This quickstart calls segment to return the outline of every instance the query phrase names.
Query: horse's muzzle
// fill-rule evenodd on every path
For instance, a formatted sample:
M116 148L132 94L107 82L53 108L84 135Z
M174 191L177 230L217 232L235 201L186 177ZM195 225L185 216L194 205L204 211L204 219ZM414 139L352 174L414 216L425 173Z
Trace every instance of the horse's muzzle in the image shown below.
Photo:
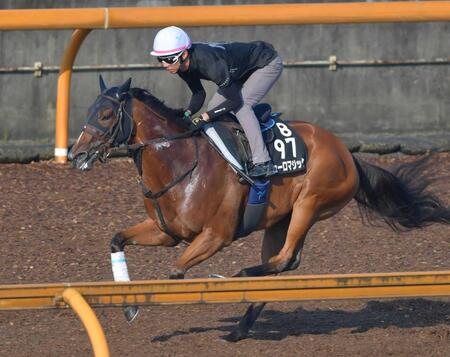
M89 156L87 152L80 152L75 155L74 157L72 153L69 153L68 157L72 162L72 167L78 169L82 171L87 171L92 169L94 161L97 159L98 155L99 154L95 153L90 156Z

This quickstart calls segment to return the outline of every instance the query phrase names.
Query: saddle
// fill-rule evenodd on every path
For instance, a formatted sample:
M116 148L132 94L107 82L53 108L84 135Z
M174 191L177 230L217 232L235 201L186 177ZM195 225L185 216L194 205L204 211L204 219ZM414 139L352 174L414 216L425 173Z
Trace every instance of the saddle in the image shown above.
M260 123L262 135L272 161L278 170L278 175L285 175L301 173L306 171L307 153L307 148L302 138L291 128L287 122L280 120L281 113L277 112L272 112L271 106L265 102L257 105L253 108L256 116ZM242 128L239 124L235 116L231 114L227 114L222 117L220 121L215 121L205 126L204 131L208 139L230 165L242 176L248 175L248 171L252 164L252 155L248 141Z
M248 177L248 170L252 163L252 156L250 146L243 130L234 115L226 114L218 121L213 122L204 126L204 135L218 152L224 158L240 177L240 182L247 181L250 185L246 206L234 239L245 237L256 229L266 213L270 191L270 180L266 178L262 180L254 180ZM307 148L303 140L288 124L280 119L281 113L273 113L270 104L262 103L253 108L254 112L260 123L262 135L272 160L278 171L277 175L286 175L306 172Z

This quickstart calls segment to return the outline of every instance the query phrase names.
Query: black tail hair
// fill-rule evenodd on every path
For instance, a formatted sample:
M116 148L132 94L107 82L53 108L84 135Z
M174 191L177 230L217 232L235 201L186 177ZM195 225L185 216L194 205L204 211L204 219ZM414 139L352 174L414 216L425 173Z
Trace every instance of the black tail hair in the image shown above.
M404 164L393 170L389 171L364 161L357 157L353 156L360 180L359 190L354 197L358 204L362 217L366 218L367 222L372 223L374 218L381 218L395 231L401 231L424 227L433 223L439 223L450 224L450 207L446 207L434 194L426 190L434 180L425 175L426 165L432 155L428 155L421 159L413 162Z

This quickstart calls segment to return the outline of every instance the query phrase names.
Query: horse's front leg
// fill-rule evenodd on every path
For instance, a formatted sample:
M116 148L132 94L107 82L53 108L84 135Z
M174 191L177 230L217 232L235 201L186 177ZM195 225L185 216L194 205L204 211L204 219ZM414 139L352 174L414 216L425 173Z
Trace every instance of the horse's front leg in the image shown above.
M170 274L170 279L183 279L187 270L194 266L199 264L212 256L224 247L230 245L232 241L232 230L226 233L224 232L216 232L210 228L206 228L197 236L176 262L174 270Z
M125 256L124 249L126 245L168 246L173 246L177 244L175 240L166 234L160 231L159 228L153 220L147 219L145 221L118 233L111 239L111 261L114 280L118 282L125 282L130 281ZM138 313L138 306L124 306L124 313L127 320L130 324L135 319Z

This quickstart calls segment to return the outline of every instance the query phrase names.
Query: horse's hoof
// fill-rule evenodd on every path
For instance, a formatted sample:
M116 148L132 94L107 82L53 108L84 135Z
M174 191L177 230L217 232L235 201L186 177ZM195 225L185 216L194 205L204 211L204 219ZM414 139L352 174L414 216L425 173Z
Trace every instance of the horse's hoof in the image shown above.
M208 278L216 278L225 279L226 277L222 275L218 274L210 274L209 273Z
M237 342L247 337L247 333L239 328L237 328L233 330L229 335L225 336L225 340L229 341L230 342Z
M246 270L247 269L242 269L241 271L231 277L249 277L250 275L249 276Z
M169 279L184 279L184 273L180 272L173 272L169 275Z
M134 321L137 316L139 312L139 310L138 306L127 306L123 309L125 317L128 323L130 324Z

